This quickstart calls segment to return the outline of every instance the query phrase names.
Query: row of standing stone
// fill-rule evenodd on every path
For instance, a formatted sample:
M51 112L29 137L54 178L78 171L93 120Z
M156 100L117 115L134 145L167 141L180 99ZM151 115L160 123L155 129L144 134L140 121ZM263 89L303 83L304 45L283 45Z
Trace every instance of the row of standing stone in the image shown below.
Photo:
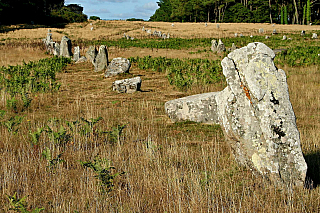
M95 46L90 46L87 51L85 56L80 57L80 47L78 46L74 48L74 55L72 52L72 45L71 41L67 36L63 36L60 44L53 41L51 32L49 29L47 36L43 41L46 47L47 52L50 54L61 57L65 57L70 58L77 63L89 61L94 65L95 72L105 71L104 76L108 78L124 73L129 73L131 65L129 60L121 57L115 58L109 63L108 58L108 53L106 45L100 45L98 52ZM135 78L119 80L113 82L113 90L119 93L132 93L136 91L140 90L141 84L141 77L135 77Z
M143 25L142 30L143 31L147 33L156 37L158 37L164 39L168 39L170 38L170 34L169 33L165 34L167 33L162 33L162 31L158 31L154 30L152 33L151 29L145 29Z

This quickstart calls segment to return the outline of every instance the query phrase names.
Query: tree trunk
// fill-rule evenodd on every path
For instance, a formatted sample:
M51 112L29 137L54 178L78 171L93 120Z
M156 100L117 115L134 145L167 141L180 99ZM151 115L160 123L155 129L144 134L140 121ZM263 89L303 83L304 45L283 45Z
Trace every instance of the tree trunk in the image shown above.
M271 25L273 23L272 19L272 15L271 10L272 12L271 4L271 0L269 0L269 11L270 21Z
M208 16L207 22L210 22L210 10L208 8L207 18Z
M298 11L297 7L296 0L292 0L294 1L295 13L295 17L297 25L299 23L298 16ZM271 0L269 0L269 1L270 1Z

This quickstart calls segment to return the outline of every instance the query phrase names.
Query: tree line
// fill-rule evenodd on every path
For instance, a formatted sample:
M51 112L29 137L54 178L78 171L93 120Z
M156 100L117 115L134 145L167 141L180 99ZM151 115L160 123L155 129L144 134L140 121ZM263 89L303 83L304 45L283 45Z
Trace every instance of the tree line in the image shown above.
M291 24L307 24L311 23L316 24L320 24L320 0L160 0L157 3L159 7L155 12L155 14L151 16L149 21L181 22L224 22L237 23L241 22L250 23L268 23Z
M2 25L9 24L20 24L24 23L47 24L67 23L72 22L81 22L87 20L87 16L83 14L76 13L69 8L64 5L65 1L63 0L0 0L0 21Z

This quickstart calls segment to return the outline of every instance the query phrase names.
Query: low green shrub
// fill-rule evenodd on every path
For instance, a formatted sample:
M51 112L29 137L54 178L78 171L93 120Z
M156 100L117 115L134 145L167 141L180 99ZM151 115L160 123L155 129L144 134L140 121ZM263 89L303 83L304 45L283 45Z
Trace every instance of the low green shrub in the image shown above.
M206 85L216 83L224 79L222 73L222 68L220 64L220 60L196 59L177 59L162 57L155 57L147 56L142 58L138 57L132 57L128 60L139 68L139 69L156 71L161 72L165 72L167 76L168 80L171 85L175 85L178 89L183 90L189 89L193 86L198 85Z

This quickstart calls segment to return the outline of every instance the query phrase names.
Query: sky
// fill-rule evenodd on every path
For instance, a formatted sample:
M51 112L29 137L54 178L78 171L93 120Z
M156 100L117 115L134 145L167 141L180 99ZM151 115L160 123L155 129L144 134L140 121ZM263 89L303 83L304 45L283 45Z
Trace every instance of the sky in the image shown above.
M83 14L88 15L88 19L91 16L97 16L101 18L101 19L114 20L133 18L148 20L153 15L158 6L156 2L159 0L65 0L65 5L72 4L78 4L84 8Z

